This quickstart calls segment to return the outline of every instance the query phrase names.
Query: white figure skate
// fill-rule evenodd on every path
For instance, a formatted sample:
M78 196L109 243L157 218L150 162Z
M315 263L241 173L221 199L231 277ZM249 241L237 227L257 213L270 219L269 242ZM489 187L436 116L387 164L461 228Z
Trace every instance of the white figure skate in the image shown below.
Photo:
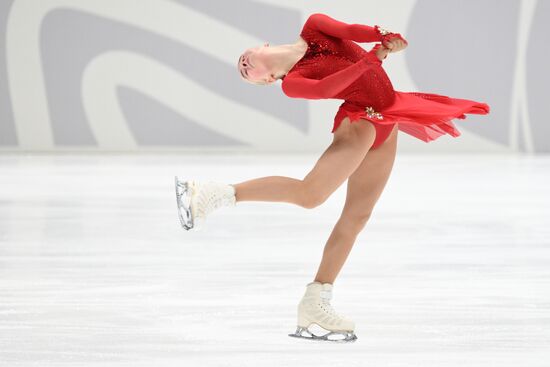
M235 189L232 185L214 182L210 181L206 182L188 181L181 181L176 175L175 180L176 199L179 217L181 224L184 229L189 230L193 228L197 229L201 228L207 215L215 209L224 206L232 206L236 205Z
M312 282L307 285L306 291L298 306L298 325L295 333L289 335L289 336L308 339L338 342L352 342L358 338L354 333L355 323L350 320L337 314L329 303L332 296L332 284L328 283ZM323 335L316 335L308 329L313 323L330 332Z

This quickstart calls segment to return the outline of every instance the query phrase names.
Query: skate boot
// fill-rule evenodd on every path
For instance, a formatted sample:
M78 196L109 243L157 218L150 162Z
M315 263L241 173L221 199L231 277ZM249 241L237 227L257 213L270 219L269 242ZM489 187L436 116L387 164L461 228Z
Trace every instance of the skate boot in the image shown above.
M232 206L236 205L235 189L232 185L210 181L204 182L192 181L181 181L176 175L175 180L175 185L177 204L179 217L181 224L184 229L189 230L193 228L200 229L207 215L215 209L224 206Z
M306 291L298 306L298 325L295 333L289 335L289 336L315 340L323 340L337 342L354 342L357 338L353 331L355 327L354 322L337 314L329 303L332 296L332 283L311 282L307 286ZM322 335L316 335L308 329L313 323L329 332Z

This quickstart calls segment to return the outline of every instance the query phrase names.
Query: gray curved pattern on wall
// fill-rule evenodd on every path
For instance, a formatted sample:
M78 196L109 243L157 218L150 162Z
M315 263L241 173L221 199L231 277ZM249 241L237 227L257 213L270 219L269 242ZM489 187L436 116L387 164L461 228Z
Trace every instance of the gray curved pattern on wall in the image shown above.
M161 101L158 101L130 88L122 87L118 87L117 92L125 116L127 120L132 122L131 128L136 140L139 145L178 145L197 146L220 145L227 146L250 145L220 134L210 129L177 113L168 107L163 105ZM159 134L158 132L168 132L171 134Z
M462 1L420 0L416 4L410 19L409 27L406 33L411 46L407 49L407 63L413 78L420 91L435 92L459 98L473 99L488 103L491 107L491 117L468 115L468 122L457 122L461 129L467 129L498 143L508 145L509 137L509 108L516 51L516 39L518 24L518 1L503 2L498 0Z
M280 149L271 137L287 138L281 150L301 149L303 145L314 148L318 135L309 133L310 123L327 123L310 120L307 100L286 98L278 86L258 87L241 82L236 69L238 55L234 45L242 43L242 50L261 44L247 44L238 38L262 40L275 44L289 43L296 40L307 14L287 2L288 7L251 0L221 1L165 0L98 2L91 0L5 0L0 2L0 146L6 150L53 150L64 147L133 150L143 147L231 147ZM489 150L504 148L529 152L550 152L550 129L547 118L550 49L546 37L550 32L550 2L541 0L523 0L504 2L497 0L468 0L454 2L420 0L413 2L410 14L405 14L408 28L402 30L411 45L402 56L416 90L481 101L492 106L489 116L468 115L467 121L455 120L459 127L485 139ZM357 13L368 9L368 4L345 2L339 6L357 8ZM360 17L350 14L344 21L359 22ZM227 46L223 55L208 51ZM242 123L237 135L229 125ZM380 11L390 12L392 5L384 5ZM228 46L235 59L228 62ZM194 26L179 22L181 16ZM176 98L181 93L187 93L188 97Z
M0 3L0 33L1 37L0 46L0 146L16 146L17 142L11 100L8 88L7 80L6 57L6 32L7 20L13 0L2 0Z
M85 117L80 91L83 70L89 60L95 56L110 50L130 50L136 53L147 55L166 64L202 85L229 99L279 118L300 130L306 131L309 118L306 104L291 101L275 88L268 87L252 89L238 78L236 63L229 65L188 46L129 25L118 23L93 15L71 10L59 9L49 13L44 20L41 35L41 47L45 80L55 142L58 145L97 145ZM173 137L182 130L173 131L174 124L163 124L164 129L156 129L156 136L143 137L142 144L174 145ZM215 141L221 144L218 135L213 135L211 140L207 134L202 133L192 138L205 145L210 145ZM132 126L144 122L141 120L128 120L131 129L144 131L147 127ZM239 18L238 11L233 14L235 25L247 23L245 19ZM272 18L264 21L279 24L281 19ZM276 38L276 27L273 25L271 39ZM285 10L289 14L294 14L291 19L296 20L296 12ZM123 98L120 103L127 108L131 108ZM205 118L211 118L211 111L205 111ZM248 47L256 45L243 45L243 50ZM263 31L269 31L270 27L264 27ZM183 104L194 102L181 100ZM271 37L267 33L262 36ZM282 20L286 17L281 13ZM196 126L198 121L191 124Z
M550 1L539 1L535 11L527 51L527 84L528 90L527 99L529 108L531 125L531 130L535 148L536 151L550 152L550 116L549 112L550 94L549 90L550 86L550 74L549 70L550 60L550 45L549 41L550 29Z
M302 27L303 17L302 13L288 8L265 4L260 2L247 0L229 1L208 1L186 0L172 0L177 3L182 4L189 8L203 13L222 22L229 24L234 27L239 28L248 33L253 34L273 44L277 44L290 43L298 39L299 33ZM220 36L220 42L229 42L221 34ZM244 45L244 48L252 47L258 45Z

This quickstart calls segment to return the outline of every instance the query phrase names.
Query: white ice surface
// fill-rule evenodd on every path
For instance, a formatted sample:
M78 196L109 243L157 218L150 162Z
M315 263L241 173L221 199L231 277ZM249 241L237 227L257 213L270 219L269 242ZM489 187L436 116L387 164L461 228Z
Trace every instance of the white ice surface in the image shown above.
M151 366L423 366L510 366L519 367L550 366L550 157L478 155L398 156L389 183L334 286L333 307L356 322L357 342L345 345L299 340L286 336L295 329L297 303L316 272L323 246L340 212L346 192L344 183L324 205L310 211L287 203L241 202L213 213L202 232L184 231L177 220L172 176L235 183L260 176L283 175L302 179L319 156L198 156L178 155L0 155L0 366L79 366L98 365Z

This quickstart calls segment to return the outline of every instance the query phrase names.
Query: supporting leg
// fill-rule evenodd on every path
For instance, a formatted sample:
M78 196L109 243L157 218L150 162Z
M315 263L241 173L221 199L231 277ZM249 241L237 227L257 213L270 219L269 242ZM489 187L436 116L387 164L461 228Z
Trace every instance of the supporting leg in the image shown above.
M391 172L395 158L397 146L397 125L395 125L388 139L376 149L370 150L358 167L348 179L346 201L341 215L328 239L324 249L322 260L314 280L324 283L333 283L344 264L358 235L364 227L370 217L374 207L384 188Z

